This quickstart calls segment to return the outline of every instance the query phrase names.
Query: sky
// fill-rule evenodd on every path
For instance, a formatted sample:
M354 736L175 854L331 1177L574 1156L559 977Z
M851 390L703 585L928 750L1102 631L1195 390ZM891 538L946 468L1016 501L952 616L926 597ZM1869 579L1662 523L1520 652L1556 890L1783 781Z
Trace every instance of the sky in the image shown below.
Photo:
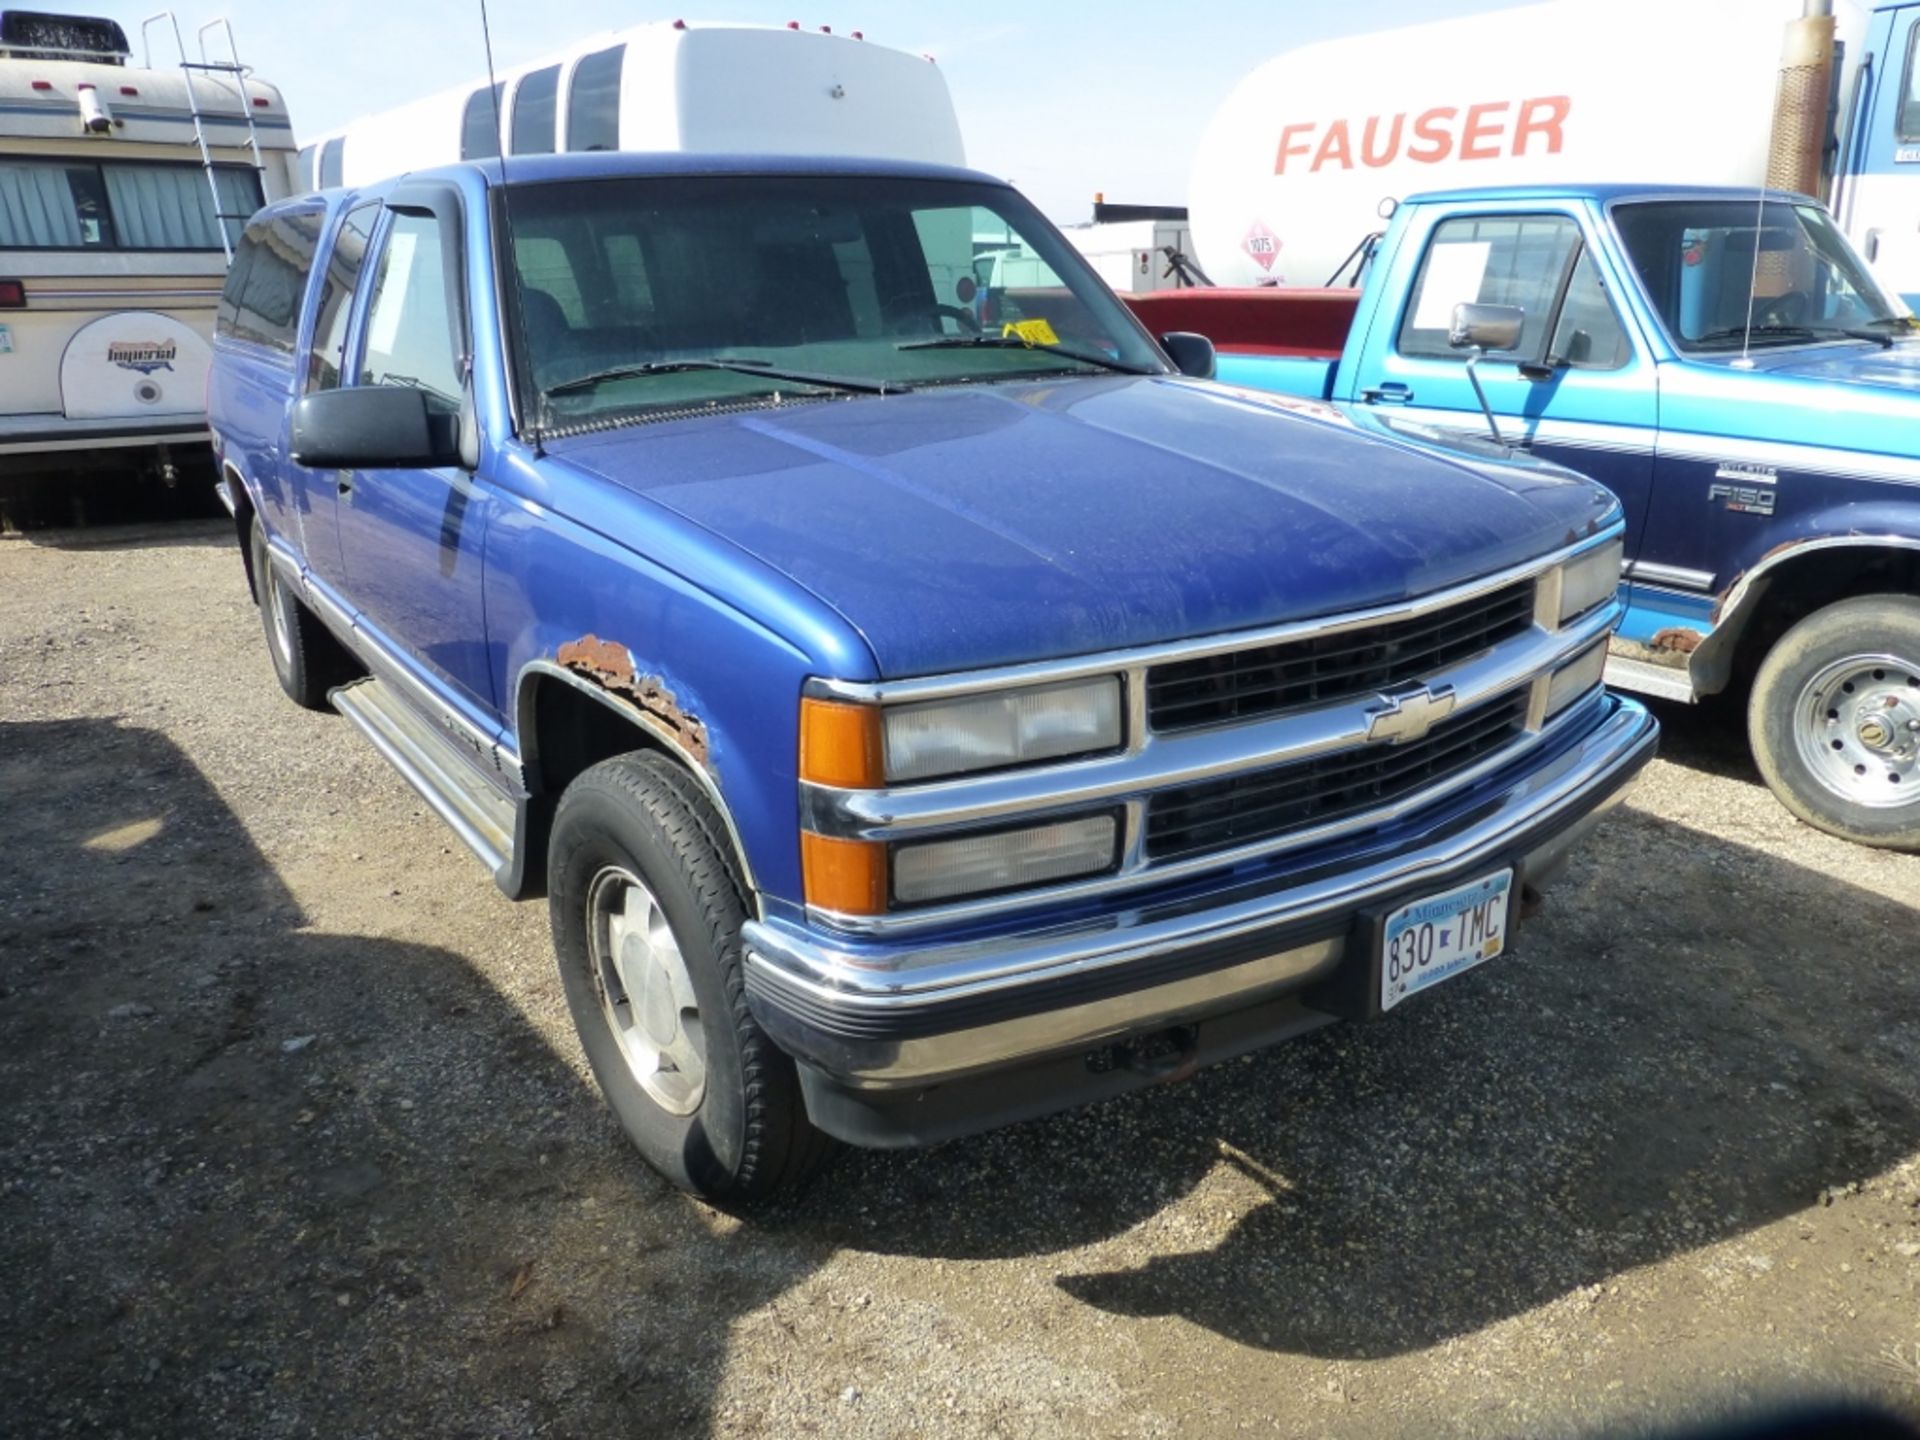
M994 5L954 0L721 0L703 8L681 0L659 7L619 0L488 0L496 65L508 67L598 31L669 18L862 29L869 41L934 56L947 77L972 165L1012 180L1057 222L1086 220L1096 191L1115 202L1184 204L1188 172L1207 121L1238 80L1265 58L1310 40L1517 4L1520 0L1055 0ZM481 77L486 71L478 0L218 0L178 11L184 30L223 14L233 22L243 60L285 93L298 135L320 134L355 117ZM152 10L108 0L71 0L72 10L111 15L125 26L139 56L139 24Z

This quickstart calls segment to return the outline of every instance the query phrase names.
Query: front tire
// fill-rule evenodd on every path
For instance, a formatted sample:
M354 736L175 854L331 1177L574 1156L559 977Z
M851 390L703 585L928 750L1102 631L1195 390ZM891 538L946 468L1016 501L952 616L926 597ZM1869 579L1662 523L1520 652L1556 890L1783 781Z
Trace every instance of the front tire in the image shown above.
M1749 705L1749 735L1755 759L1770 788L1793 813L1817 828L1859 844L1920 851L1920 599L1897 595L1872 595L1834 603L1797 622L1773 647L1758 670Z
M569 786L557 808L549 850L550 919L563 988L589 1064L612 1110L642 1156L677 1187L716 1204L746 1206L795 1189L826 1160L831 1143L807 1121L794 1063L763 1034L746 1007L740 950L746 898L726 855L719 822L692 780L665 756L642 752L617 757L587 770Z

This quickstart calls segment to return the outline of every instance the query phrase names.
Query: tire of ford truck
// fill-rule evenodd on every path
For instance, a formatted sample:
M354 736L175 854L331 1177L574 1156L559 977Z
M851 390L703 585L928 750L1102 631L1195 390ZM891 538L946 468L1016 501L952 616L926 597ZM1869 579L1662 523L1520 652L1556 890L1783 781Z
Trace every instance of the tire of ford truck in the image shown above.
M1818 828L1859 844L1920 851L1920 598L1878 594L1837 602L1799 621L1771 648L1756 676L1749 706L1749 734L1754 757L1767 783L1794 814Z
M681 1188L715 1203L746 1206L798 1187L829 1157L832 1143L807 1121L794 1064L753 1022L744 997L740 935L746 904L717 819L696 786L665 756L635 752L595 765L568 786L556 813L549 852L550 920L564 991L587 1058L610 1107L646 1160Z

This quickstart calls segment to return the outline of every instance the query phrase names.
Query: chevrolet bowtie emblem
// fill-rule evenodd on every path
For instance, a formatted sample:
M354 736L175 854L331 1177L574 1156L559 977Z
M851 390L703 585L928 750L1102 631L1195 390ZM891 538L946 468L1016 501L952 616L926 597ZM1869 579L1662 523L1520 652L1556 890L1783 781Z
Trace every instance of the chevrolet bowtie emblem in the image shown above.
M1433 726L1451 714L1456 706L1456 696L1451 686L1441 686L1436 689L1414 682L1383 693L1368 711L1367 741L1398 744L1420 739L1426 736Z

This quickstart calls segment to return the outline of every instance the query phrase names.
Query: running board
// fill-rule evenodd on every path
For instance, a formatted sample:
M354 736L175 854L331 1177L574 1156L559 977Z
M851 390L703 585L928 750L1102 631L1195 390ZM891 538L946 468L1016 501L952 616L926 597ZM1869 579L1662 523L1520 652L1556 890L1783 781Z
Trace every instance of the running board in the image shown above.
M1669 700L1692 702L1696 697L1688 670L1657 665L1646 661L1613 654L1607 661L1604 674L1606 684L1612 687Z
M329 702L361 731L373 745L496 876L507 867L512 856L516 814L514 802L489 783L452 740L436 731L380 680L369 678L330 691Z

